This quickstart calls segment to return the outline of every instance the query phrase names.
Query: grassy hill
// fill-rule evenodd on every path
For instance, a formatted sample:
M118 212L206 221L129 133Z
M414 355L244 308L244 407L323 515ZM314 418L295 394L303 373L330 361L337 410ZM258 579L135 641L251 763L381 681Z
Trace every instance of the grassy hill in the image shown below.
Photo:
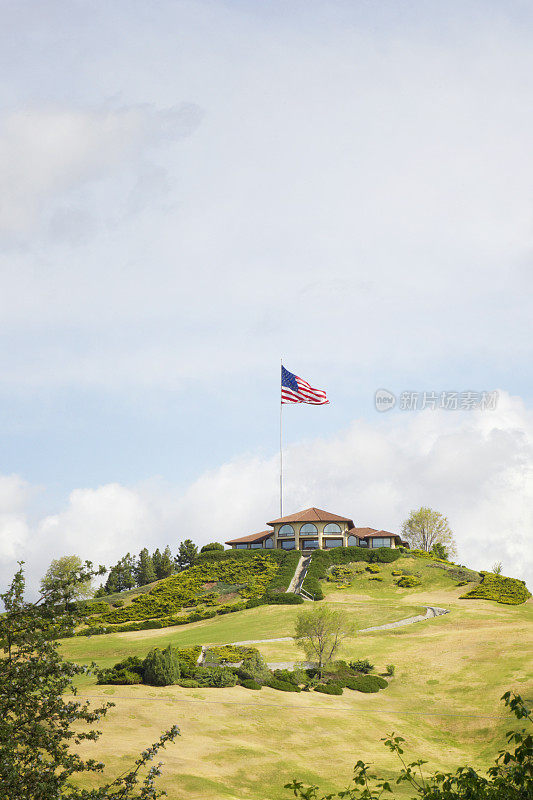
M282 785L295 776L331 789L348 782L354 762L361 757L391 774L396 764L379 739L392 730L404 735L413 754L428 759L432 768L452 768L461 763L488 765L502 742L510 720L498 699L509 687L533 701L530 640L533 611L532 601L510 606L483 599L460 599L481 580L479 574L468 571L462 581L453 567L406 554L394 563L377 565L379 572L368 571L366 564L353 565L351 575L338 576L341 581L321 580L325 605L347 609L359 630L417 614L426 604L450 609L449 615L399 628L358 634L346 641L342 658L369 658L381 673L389 663L397 668L386 692L370 695L346 691L340 698L312 693L288 694L264 687L259 693L239 687L224 689L134 686L97 686L94 677L82 679L80 696L112 700L117 704L102 725L104 734L97 744L84 744L84 752L105 760L109 775L117 775L130 758L173 724L179 724L182 736L162 756L165 766L161 785L172 799L234 798L240 800L290 797ZM264 605L180 626L67 639L62 643L64 654L74 660L108 666L128 655L145 655L152 646L207 644L291 636L299 606ZM288 661L303 658L291 641L256 644L268 661ZM398 588L392 571L412 573L421 583L413 588Z

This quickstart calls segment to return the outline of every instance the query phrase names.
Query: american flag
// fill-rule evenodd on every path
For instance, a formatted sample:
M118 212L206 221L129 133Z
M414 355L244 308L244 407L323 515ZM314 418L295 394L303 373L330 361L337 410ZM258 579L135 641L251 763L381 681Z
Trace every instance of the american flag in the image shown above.
M319 405L330 403L326 398L326 392L321 389L316 389L312 387L303 379L290 372L282 366L281 369L281 403L306 403Z

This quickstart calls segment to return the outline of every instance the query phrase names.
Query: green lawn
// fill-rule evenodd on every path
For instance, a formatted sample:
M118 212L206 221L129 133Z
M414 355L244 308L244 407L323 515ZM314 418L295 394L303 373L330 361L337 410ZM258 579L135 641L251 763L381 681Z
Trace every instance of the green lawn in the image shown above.
M379 672L393 662L397 672L386 690L372 696L346 690L340 698L311 693L289 694L263 688L259 693L240 688L211 690L133 686L100 687L88 682L80 688L80 696L114 700L117 705L101 725L104 734L100 742L83 744L83 751L107 762L107 775L118 775L139 751L157 739L160 732L175 723L181 727L181 737L163 753L164 777L161 784L172 800L199 800L225 798L236 800L280 800L291 796L282 786L295 776L331 790L348 782L354 764L360 757L390 777L396 764L379 739L393 729L407 738L409 755L426 758L432 768L452 768L460 763L487 767L502 744L511 719L498 699L509 687L533 701L531 634L533 618L533 601L520 606L505 606L482 600L458 600L465 587L458 587L445 573L417 560L413 568L421 573L422 585L415 590L398 590L390 581L372 582L362 575L349 589L339 590L327 583L324 603L347 608L358 628L413 615L426 603L450 609L451 614L403 628L356 635L346 642L343 657L368 657ZM110 664L127 654L144 654L152 645L212 643L290 635L300 606L265 606L180 628L65 640L63 652L73 659ZM288 660L302 657L291 641L258 646L269 660ZM395 793L397 798L409 798L413 792ZM384 577L395 565L383 565ZM404 558L395 566L409 566Z

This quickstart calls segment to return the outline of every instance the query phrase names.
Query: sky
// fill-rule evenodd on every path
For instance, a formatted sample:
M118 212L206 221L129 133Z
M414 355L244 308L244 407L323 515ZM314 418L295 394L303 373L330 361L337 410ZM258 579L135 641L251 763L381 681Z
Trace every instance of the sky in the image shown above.
M185 2L3 1L0 45L0 584L6 587L19 559L24 559L31 592L53 558L72 553L109 566L125 553L193 539L200 544L257 532L279 513L279 361L329 395L330 406L284 406L285 512L316 506L353 518L356 525L399 531L410 510L427 504L449 517L462 563L484 570L501 560L504 573L533 583L533 384L531 370L533 203L533 8L527 2L340 2ZM422 408L423 393L497 393L485 409ZM397 405L386 413L376 410L375 391L392 391ZM418 401L410 411L402 393Z

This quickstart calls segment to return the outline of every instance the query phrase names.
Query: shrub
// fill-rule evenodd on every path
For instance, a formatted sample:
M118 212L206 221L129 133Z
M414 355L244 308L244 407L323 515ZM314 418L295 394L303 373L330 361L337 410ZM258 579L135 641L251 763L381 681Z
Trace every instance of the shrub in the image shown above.
M200 553L203 553L212 551L216 551L223 552L224 550L224 545L217 542L213 542L215 543L209 543L205 545L201 548Z
M387 665L386 666L386 674L389 676L393 676L395 673L395 665L391 664Z
M150 685L159 686L164 686L174 684L180 677L180 673L179 658L177 649L169 645L165 650L154 648L146 657L143 663L144 677L144 682Z
M372 675L360 675L353 678L345 680L346 687L353 690L365 693L375 693L382 689L386 688L388 684L386 680L378 676Z
M244 657L241 665L241 669L245 670L250 677L250 678L259 683L264 683L269 679L270 673L268 667L259 651L252 649L252 651Z
M412 588L416 586L421 585L420 579L415 576L409 575L404 575L396 580L396 585L402 588Z
M383 582L383 577L379 576L374 576L369 579L369 580L374 581L379 581Z
M248 647L233 645L211 646L207 651L206 658L213 657L222 662L234 663L241 662L246 657L250 655L253 649Z
M283 553L279 566L275 574L271 579L267 587L263 598L267 603L278 602L284 604L284 600L279 600L280 597L294 597L297 595L287 595L286 591L293 577L301 556L299 551L295 550Z
M137 657L133 656L115 664L112 668L101 669L97 671L97 683L101 685L104 684L124 684L129 685L142 683L144 672L143 662Z
M367 571L373 574L378 573L380 572L380 568L374 565L375 564L370 564L366 567L366 571Z
M531 596L524 582L520 580L506 577L489 572L480 572L482 577L481 582L459 598L462 599L483 599L492 600L502 604L521 604L527 601Z
M245 688L255 690L259 690L262 688L261 684L252 679L246 679L242 680L240 685L241 685Z
M280 691L293 692L300 692L301 688L295 685L296 684L278 680L276 678L272 677L265 685L269 687Z
M304 599L299 595L291 593L284 593L282 594L272 595L268 597L268 604L292 605L296 604L300 604L304 602Z
M176 685L185 688L197 688L201 685L197 681L192 679L181 678L176 681Z
M198 667L195 671L194 678L198 683L200 687L211 688L217 688L232 687L236 685L237 677L231 669L224 667Z
M350 661L349 664L350 668L355 671L361 673L366 674L370 672L374 669L374 665L370 663L368 659L359 659L361 660Z
M315 687L314 691L330 695L343 695L343 687L335 683L330 683L328 684L320 684Z

